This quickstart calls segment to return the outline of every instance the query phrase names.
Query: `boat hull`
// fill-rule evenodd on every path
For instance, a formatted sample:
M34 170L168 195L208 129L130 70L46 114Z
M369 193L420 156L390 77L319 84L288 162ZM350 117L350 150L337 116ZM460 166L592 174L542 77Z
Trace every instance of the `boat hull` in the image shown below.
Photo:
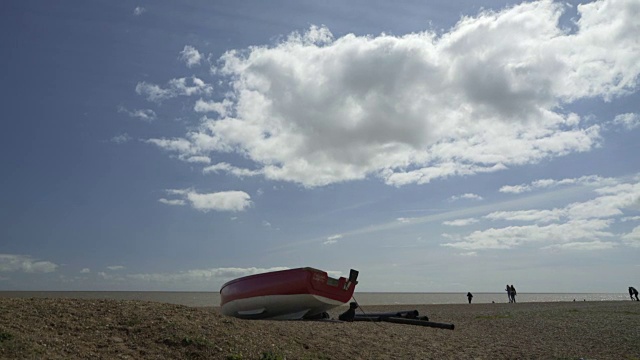
M221 311L224 315L250 319L297 319L313 317L347 302L351 299L356 283L357 272L352 271L352 276L348 279L342 277L338 279L330 278L326 272L311 268L298 268L249 276L233 280L223 285L220 291L221 295Z

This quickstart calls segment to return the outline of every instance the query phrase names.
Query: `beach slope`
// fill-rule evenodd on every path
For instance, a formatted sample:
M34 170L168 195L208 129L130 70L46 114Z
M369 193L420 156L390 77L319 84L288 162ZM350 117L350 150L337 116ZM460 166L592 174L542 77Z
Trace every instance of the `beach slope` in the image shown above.
M0 358L5 359L351 359L572 359L640 359L640 301L494 304L371 306L364 308L365 313L416 309L432 321L455 324L455 331L393 323L241 320L220 315L216 308L199 308L143 301L15 298L0 298ZM347 308L343 306L330 314L334 319Z

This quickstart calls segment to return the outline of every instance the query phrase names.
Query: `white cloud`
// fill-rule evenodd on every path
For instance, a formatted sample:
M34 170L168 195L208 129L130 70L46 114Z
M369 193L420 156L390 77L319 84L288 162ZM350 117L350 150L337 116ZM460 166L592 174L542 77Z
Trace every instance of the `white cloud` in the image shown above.
M200 62L203 57L201 53L196 49L193 46L185 45L183 49L180 53L180 57L179 59L185 62L188 68L195 66L200 64Z
M595 197L584 201L571 203L561 208L534 210L499 211L488 214L485 218L494 220L534 222L534 225L510 226L499 228L492 228L475 231L467 235L451 234L445 234L450 241L441 245L450 247L469 250L490 249L506 249L527 244L537 243L548 249L574 249L597 250L613 247L616 243L611 240L617 236L610 230L611 225L615 223L616 218L625 219L624 211L640 211L640 182L621 183L594 189ZM622 242L630 246L637 246L640 232L637 227L630 233L622 236Z
M135 16L139 16L143 14L147 10L143 7L137 6L138 7L134 8L133 13Z
M163 149L170 151L175 151L184 154L184 158L190 158L194 154L191 147L191 143L184 139L149 139L144 141L145 142L154 144Z
M239 177L251 176L255 176L261 174L261 171L239 168L223 162L209 166L203 169L203 173L209 173L213 172L216 173L221 172L225 172L233 175Z
M455 201L463 199L476 200L483 200L483 197L479 195L471 193L464 193L466 194L452 196L449 200L450 201Z
M167 189L166 192L171 195L174 195L185 196L190 192L193 190L189 189Z
M605 242L598 240L594 241L582 242L575 242L560 244L556 244L544 247L542 249L570 250L583 250L587 251L600 250L610 249L616 246L616 243L612 242Z
M116 143L116 144L120 144L125 143L131 140L131 137L126 133L122 133L124 134L117 135L111 138L110 141Z
M640 183L623 183L610 186L602 187L594 190L599 196L589 200L569 204L562 208L547 209L539 210L534 209L530 210L504 211L492 212L484 217L493 220L548 222L557 221L563 218L574 219L605 218L623 215L623 209L631 209L640 207ZM613 183L615 179L607 179L607 183ZM625 221L626 217L620 220Z
M640 126L640 115L636 113L627 113L623 114L620 114L615 117L613 121L614 124L623 126L626 130L631 130L639 126Z
M131 117L137 118L147 122L151 122L155 120L157 117L156 113L153 110L149 109L141 109L129 110L122 106L118 106L118 112L125 113Z
M398 221L402 223L410 223L415 220L415 218L411 218L399 217L401 218L397 218L397 222Z
M499 190L500 192L507 193L521 193L531 191L531 187L523 184L524 185L518 185L512 186L508 185L502 186Z
M37 273L48 273L56 271L58 265L49 261L38 261L29 256L9 254L0 254L0 272L14 272Z
M327 28L313 27L304 34L293 34L276 45L228 51L221 58L216 72L231 84L227 99L233 105L217 118L204 118L201 128L190 131L184 138L191 143L190 151L205 155L212 152L235 152L254 162L261 175L269 179L293 182L312 187L376 176L393 186L428 183L434 179L497 171L510 167L534 163L546 159L590 150L599 144L601 125L585 123L580 115L565 112L562 105L586 98L599 97L608 100L637 91L640 50L637 44L639 10L635 0L601 0L578 6L574 33L558 26L565 5L548 1L526 2L498 12L483 12L474 17L465 17L448 32L440 35L428 31L400 36L358 36L351 34L336 39Z
M83 268L80 272L80 273L85 274L89 273L92 271L88 268Z
M551 188L559 186L568 185L600 186L614 184L616 180L611 178L605 178L595 175L590 175L577 178L567 178L559 180L549 179L542 179L536 180L528 184L522 184L513 186L507 185L500 188L499 191L505 193L521 193L543 188Z
M170 199L160 198L158 201L161 203L168 205L181 206L182 206L186 205L186 201L181 199Z
M138 94L146 97L148 101L151 101L159 103L164 100L180 96L190 96L211 93L212 89L211 85L207 84L199 78L193 76L189 78L179 78L173 79L168 82L167 87L163 88L157 85L144 82L140 82L137 84L135 89Z
M478 222L478 220L474 218L466 218L464 219L458 219L450 221L445 221L444 220L443 225L452 226L467 226Z
M624 183L612 186L600 188L595 190L600 196L585 202L569 204L566 208L569 218L603 218L623 215L623 209L640 210L640 182L636 183Z
M209 157L205 156L192 156L187 158L186 157L186 161L192 163L200 163L209 164L211 161Z
M466 256L473 257L478 255L477 252L473 251L469 252L459 253L460 256Z
M528 243L544 243L553 242L564 243L575 242L579 240L588 240L595 241L602 237L610 237L614 235L605 231L609 226L611 220L595 219L588 220L577 220L571 221L561 224L552 224L544 226L537 225L517 226L513 226L502 228L492 228L480 231L475 231L469 235L464 237L462 241L441 244L444 246L468 250L491 249L508 249Z
M640 216L631 216L629 217L624 217L620 219L621 222L636 221L640 221Z
M109 266L105 267L109 270L114 271L122 270L126 268L125 267L121 265L115 265L113 266Z
M199 193L191 189L173 189L166 190L168 194L182 197L182 199L168 200L163 198L158 201L170 205L185 205L187 200L193 208L202 212L215 211L229 211L234 212L243 211L250 207L252 203L250 199L250 195L242 191L227 191L211 193Z
M329 245L337 243L337 241L343 237L343 235L341 234L338 234L334 235L327 237L326 241L323 242L324 245Z
M622 237L624 243L631 247L640 248L640 226L636 226L630 233L626 234Z
M220 117L226 117L230 112L232 108L233 104L229 99L225 99L221 102L210 101L206 101L202 99L196 101L194 107L194 111L206 113L207 112L213 112L217 113Z
M97 276L104 280L121 280L121 278L119 278L116 276L109 274L108 274L105 272L99 272L98 271Z
M559 221L561 217L566 216L566 212L562 209L554 209L550 210L530 210L508 211L501 211L493 212L485 216L485 218L493 220L523 221L534 222L539 222L543 223L548 222Z

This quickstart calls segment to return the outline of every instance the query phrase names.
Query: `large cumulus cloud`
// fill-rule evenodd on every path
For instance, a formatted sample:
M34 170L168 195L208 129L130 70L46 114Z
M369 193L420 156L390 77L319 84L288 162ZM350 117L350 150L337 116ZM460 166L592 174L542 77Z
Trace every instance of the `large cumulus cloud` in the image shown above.
M447 33L439 35L429 31L401 36L358 36L350 34L336 39L326 27L312 27L303 34L294 33L281 43L226 52L219 60L215 73L231 85L225 99L200 100L197 112L209 112L198 129L189 131L183 138L153 139L149 142L177 153L180 159L223 153L236 153L252 161L253 167L246 169L230 164L212 164L208 170L294 182L310 187L376 176L391 185L422 184L438 178L494 171L577 152L588 151L599 143L601 127L596 124L586 125L580 115L563 111L562 105L584 98L600 97L606 101L635 91L640 71L640 47L638 43L640 4L632 0L608 0L579 5L575 31L570 31L558 25L565 6L548 0L526 3L497 12L484 12L474 17L463 18Z

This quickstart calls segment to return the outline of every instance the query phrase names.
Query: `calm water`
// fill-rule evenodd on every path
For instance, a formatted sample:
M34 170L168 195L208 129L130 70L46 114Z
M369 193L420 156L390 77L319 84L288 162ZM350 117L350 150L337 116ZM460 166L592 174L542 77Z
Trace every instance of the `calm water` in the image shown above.
M0 297L32 297L100 299L136 300L152 301L191 306L219 306L220 300L220 293L204 292L136 292L132 291L120 292L54 292L0 291ZM425 304L450 304L467 302L466 293L360 293L356 292L354 296L359 305L402 305ZM629 295L625 293L518 293L516 300L520 302L546 302L575 301L604 301L629 300ZM507 297L506 293L474 293L473 303L508 303Z

